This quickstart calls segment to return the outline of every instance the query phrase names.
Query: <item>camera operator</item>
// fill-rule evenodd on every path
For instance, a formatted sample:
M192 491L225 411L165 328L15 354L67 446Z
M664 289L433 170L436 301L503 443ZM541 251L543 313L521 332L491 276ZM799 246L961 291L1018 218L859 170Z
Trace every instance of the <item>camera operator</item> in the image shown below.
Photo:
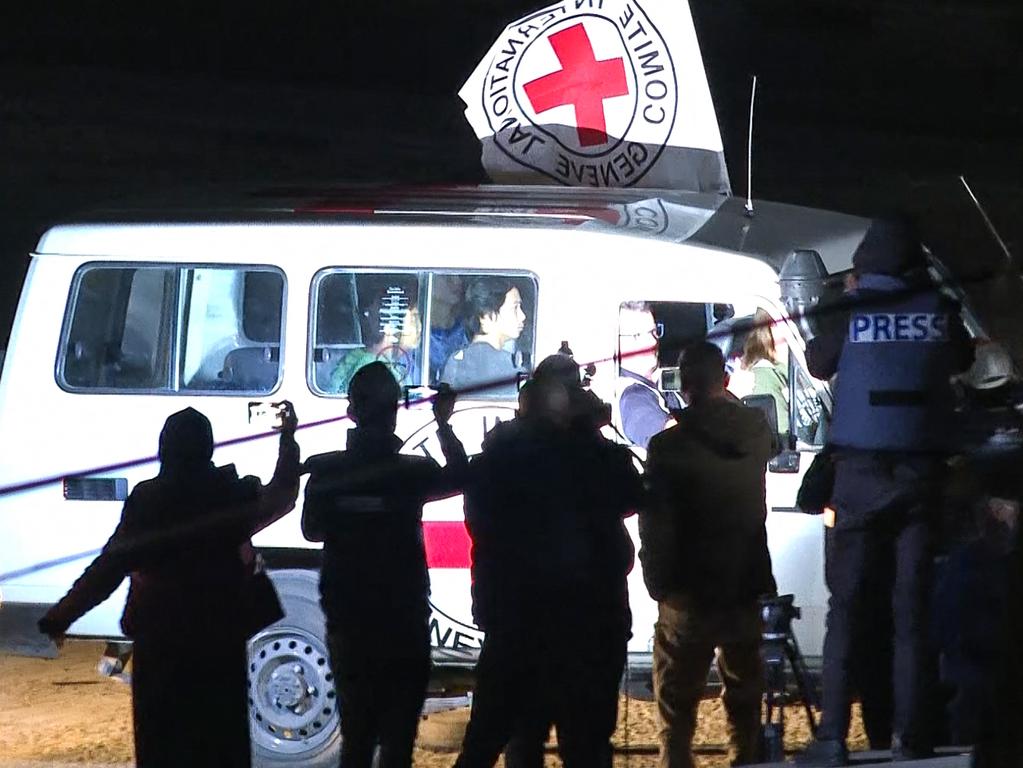
M724 702L730 725L732 766L757 762L759 725L764 684L760 653L761 627L757 597L776 592L766 534L765 465L777 451L777 441L762 413L738 403L726 390L725 360L718 347L704 340L684 348L679 361L682 395L688 407L679 414L677 424L651 439L646 475L649 491L647 506L640 514L641 563L648 592L659 603L654 644L654 687L661 723L661 768L693 768L691 746L697 720L697 710L715 651L724 687Z
M603 438L598 429L609 420L608 408L581 386L578 366L568 355L556 354L542 361L520 395L520 415L489 432L481 454L472 462L465 500L467 525L473 541L474 616L486 635L479 660L472 712L457 767L492 766L513 735L524 750L542 758L542 743L550 723L556 725L560 752L566 768L610 768L612 755L609 740L616 726L618 693L631 625L626 579L635 555L623 521L638 506L642 485L629 451Z

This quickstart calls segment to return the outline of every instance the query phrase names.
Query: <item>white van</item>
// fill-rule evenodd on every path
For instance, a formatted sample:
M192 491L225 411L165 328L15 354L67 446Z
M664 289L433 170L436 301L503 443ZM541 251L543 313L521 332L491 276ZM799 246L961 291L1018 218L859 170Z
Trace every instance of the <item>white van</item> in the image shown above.
M0 383L0 557L3 628L31 633L15 619L34 616L62 595L112 531L132 486L156 473L156 439L167 415L189 405L209 415L219 444L214 459L268 480L276 459L274 438L242 439L266 432L265 404L287 398L297 407L303 456L344 447L347 371L375 356L390 361L412 394L397 423L406 451L441 456L429 407L416 406L416 393L439 380L446 359L464 343L461 303L464 290L473 281L499 278L518 288L526 321L510 352L525 370L567 342L580 364L593 361L592 389L608 403L617 400L619 311L624 302L647 302L657 322L661 365L672 367L682 343L762 309L777 321L787 346L791 452L768 473L768 531L779 590L793 593L804 617L794 627L805 654L820 656L826 600L821 520L796 511L795 492L818 444L821 413L829 407L828 388L805 373L804 339L782 300L778 271L794 248L813 249L830 275L847 270L868 220L764 202L748 217L740 200L713 195L533 187L483 187L427 191L326 189L254 195L231 209L113 212L52 227L40 240L25 281ZM256 537L286 603L287 618L252 640L250 669L254 748L261 763L326 761L337 747L337 716L317 592L318 550L301 536L298 509ZM427 506L424 525L431 570L435 659L439 669L470 669L482 636L471 620L468 548L460 498ZM513 383L461 397L451 423L470 453L478 451L487 429L514 414L516 390ZM629 649L632 674L649 668L655 612L637 566L630 578L634 627ZM70 629L73 636L118 638L124 586ZM401 318L400 332L381 333L384 317ZM215 638L195 637L195 653Z

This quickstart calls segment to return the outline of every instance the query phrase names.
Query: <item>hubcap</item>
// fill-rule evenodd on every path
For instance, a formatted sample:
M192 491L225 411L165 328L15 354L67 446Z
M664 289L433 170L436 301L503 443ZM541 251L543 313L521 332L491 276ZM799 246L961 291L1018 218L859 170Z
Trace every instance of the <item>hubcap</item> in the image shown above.
M298 628L279 627L253 638L249 646L249 671L248 679L251 733L254 743L267 751L293 755L315 750L329 740L339 723L336 693L328 655L321 640L305 630Z

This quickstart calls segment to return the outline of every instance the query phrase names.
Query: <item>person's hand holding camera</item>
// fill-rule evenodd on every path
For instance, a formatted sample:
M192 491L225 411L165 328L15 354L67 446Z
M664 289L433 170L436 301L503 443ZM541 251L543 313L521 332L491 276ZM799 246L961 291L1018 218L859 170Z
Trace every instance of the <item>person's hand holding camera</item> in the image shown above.
M438 424L442 426L448 426L451 416L453 413L456 400L456 394L447 384L442 382L435 387L436 393L433 398L433 414Z
M300 449L295 438L298 422L293 404L288 399L275 404L279 411L280 417L280 424L279 429L281 433L279 453L279 457L287 460L297 467L300 461Z

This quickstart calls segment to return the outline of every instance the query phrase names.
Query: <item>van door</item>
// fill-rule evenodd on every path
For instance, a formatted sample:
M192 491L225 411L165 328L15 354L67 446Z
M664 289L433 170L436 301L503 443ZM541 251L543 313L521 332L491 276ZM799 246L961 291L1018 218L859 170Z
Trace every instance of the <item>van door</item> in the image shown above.
M776 306L765 300L748 297L727 302L683 302L628 300L619 305L618 376L613 407L615 426L621 440L627 442L641 460L645 459L647 445L652 435L675 424L671 412L685 407L678 391L677 358L683 347L694 341L707 338L722 349L730 376L729 390L739 398L752 394L769 394L775 399L777 420L786 452L767 469L767 526L774 573L780 594L793 593L803 616L793 626L804 654L817 657L822 651L827 594L823 574L823 537L821 520L799 513L795 501L802 477L820 446L821 396L819 385L805 371L801 340Z

